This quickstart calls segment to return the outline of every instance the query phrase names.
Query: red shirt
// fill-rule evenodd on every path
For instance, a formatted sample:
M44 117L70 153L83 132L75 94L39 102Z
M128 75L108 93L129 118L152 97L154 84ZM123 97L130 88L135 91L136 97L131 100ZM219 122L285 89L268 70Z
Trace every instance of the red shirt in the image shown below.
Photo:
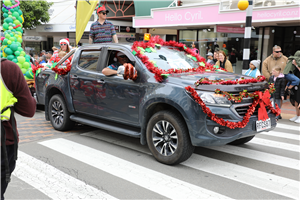
M36 102L34 98L32 96L26 81L22 72L18 65L11 61L7 60L1 62L1 75L4 82L7 87L13 94L15 98L19 101L15 104L13 108L15 112L23 116L28 117L33 117L35 113L36 109ZM12 130L11 120L15 120L14 116L13 118L6 122L2 122L4 126L6 134L6 145L10 145L14 144L14 138ZM18 132L17 130L17 135L19 136Z

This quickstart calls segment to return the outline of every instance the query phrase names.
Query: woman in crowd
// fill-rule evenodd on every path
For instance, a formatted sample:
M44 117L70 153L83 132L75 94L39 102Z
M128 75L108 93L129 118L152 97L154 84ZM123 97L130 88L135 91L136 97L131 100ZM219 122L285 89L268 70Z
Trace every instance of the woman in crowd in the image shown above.
M217 65L222 69L224 69L228 71L229 72L233 72L233 70L231 62L228 60L226 55L224 51L220 50L218 53L219 62L218 60L215 65Z
M63 51L67 53L69 53L71 50L69 40L68 38L64 38L66 39L61 39L59 43L60 44L60 48L59 50L54 52L50 60L49 59L50 64L52 60L53 61L55 62L59 56L58 57L59 52ZM71 61L73 56L70 56L69 59L69 61Z

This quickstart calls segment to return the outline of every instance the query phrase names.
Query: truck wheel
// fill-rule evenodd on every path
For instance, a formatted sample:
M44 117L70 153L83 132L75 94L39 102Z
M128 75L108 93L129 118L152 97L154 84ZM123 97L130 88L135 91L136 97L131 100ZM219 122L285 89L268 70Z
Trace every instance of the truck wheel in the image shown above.
M55 95L50 99L48 111L49 115L49 118L53 127L57 130L61 131L65 131L71 129L74 125L75 124L74 122L70 120L70 114L68 110L65 102L62 96L60 95Z
M155 159L162 163L170 165L174 165L182 162L188 159L192 154L194 150L194 146L192 146L187 128L184 121L176 114L170 111L161 111L154 114L150 119L147 126L146 134L148 146Z
M242 138L229 143L227 144L234 145L241 145L246 143L253 139L255 136L250 136L248 137Z

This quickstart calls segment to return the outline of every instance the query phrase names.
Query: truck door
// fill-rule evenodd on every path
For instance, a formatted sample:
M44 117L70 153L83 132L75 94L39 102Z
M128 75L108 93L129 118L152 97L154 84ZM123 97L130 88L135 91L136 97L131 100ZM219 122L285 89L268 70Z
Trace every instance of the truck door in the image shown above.
M77 65L72 67L70 78L70 86L72 97L73 103L75 110L79 113L86 114L94 116L97 116L98 112L97 90L96 92L97 83L96 81L98 76L97 67L98 61L100 60L101 54L101 49L92 49L88 50L82 50L78 59L78 62L76 63L73 62L72 65L76 64Z
M138 81L124 80L123 76L106 76L101 72L99 76L99 81L103 82L103 91L101 94L106 96L100 101L99 107L102 107L102 111L99 110L99 116L107 119L108 118L120 122L128 123L132 125L138 125L139 120L139 111L140 89L140 85ZM115 62L115 54L119 51L115 50L112 50L109 46L107 54L107 61L103 67L104 68ZM120 49L132 62L134 66L134 58L131 53Z

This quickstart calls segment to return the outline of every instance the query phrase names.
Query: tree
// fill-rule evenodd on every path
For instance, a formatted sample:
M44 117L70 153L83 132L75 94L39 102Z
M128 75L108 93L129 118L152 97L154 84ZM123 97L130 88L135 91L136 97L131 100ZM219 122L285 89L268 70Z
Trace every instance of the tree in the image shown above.
M40 25L43 23L47 23L50 19L50 17L48 11L51 6L54 2L48 2L45 0L37 0L39 1L33 0L28 0L26 1L20 0L20 9L23 13L24 20L23 27L25 29L32 29L36 28L36 26ZM3 24L3 18L1 15L1 24ZM1 5L3 5L3 0L0 0ZM1 14L2 16L2 11Z

